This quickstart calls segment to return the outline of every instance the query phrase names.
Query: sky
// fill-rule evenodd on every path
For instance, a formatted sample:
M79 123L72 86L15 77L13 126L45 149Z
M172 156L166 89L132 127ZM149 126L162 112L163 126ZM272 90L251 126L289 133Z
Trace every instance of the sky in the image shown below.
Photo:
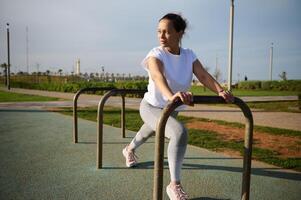
M158 20L168 12L180 13L188 22L188 28L182 40L182 46L193 50L199 59L209 72L214 73L216 65L222 74L222 80L226 80L228 75L229 18L230 12L230 0L107 0L0 0L0 63L7 62L7 48L6 23L10 23L10 48L11 72L27 71L26 60L26 50L28 46L29 72L49 70L53 72L63 69L63 73L71 73L74 69L76 60L81 59L81 72L100 73L103 65L105 72L122 74L143 75L148 75L140 64L142 60L151 49L159 45L157 38L157 30ZM273 80L279 80L279 74L285 71L288 79L301 79L301 0L235 0L233 59L233 81L238 81L247 76L249 80L269 80L270 51L271 43L273 43ZM28 26L28 34L25 33ZM28 38L28 44L26 40L26 34Z

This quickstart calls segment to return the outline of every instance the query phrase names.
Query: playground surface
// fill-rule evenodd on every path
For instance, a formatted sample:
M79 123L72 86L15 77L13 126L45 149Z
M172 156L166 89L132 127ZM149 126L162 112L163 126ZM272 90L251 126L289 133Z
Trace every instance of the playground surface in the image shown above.
M53 112L49 112L33 107L9 106L8 108L0 107L0 199L71 199L132 200L145 200L152 199L154 152L154 137L147 141L137 152L140 164L135 168L125 168L124 159L121 152L125 145L131 140L135 133L130 131L126 132L127 138L121 138L120 129L104 125L104 152L103 169L96 169L96 122L79 119L79 144L72 143L72 117ZM205 149L188 146L182 170L182 184L192 200L235 200L240 199L242 176L242 159L238 157L230 157L223 154L209 151ZM250 200L299 200L301 196L301 173L289 170L284 170L274 166L265 164L261 162L253 161L252 163ZM168 184L169 176L167 158L165 158L164 185ZM164 189L164 199L168 199Z

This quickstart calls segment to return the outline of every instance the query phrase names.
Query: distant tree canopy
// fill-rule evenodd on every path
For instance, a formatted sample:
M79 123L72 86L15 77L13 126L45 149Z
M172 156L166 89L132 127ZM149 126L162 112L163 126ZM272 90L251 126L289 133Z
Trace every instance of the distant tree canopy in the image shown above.
M279 77L284 81L288 80L287 79L287 74L284 70L280 75L279 73Z

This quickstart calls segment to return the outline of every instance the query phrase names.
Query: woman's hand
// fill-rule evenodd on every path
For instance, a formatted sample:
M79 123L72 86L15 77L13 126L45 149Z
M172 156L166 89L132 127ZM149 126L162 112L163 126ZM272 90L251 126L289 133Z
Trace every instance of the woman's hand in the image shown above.
M180 99L184 104L192 106L193 104L193 96L191 92L179 92L175 93L171 98L170 101L174 101L176 98L180 98Z
M233 103L234 99L234 97L230 91L228 91L222 90L218 92L218 95L224 98L224 100L228 103Z

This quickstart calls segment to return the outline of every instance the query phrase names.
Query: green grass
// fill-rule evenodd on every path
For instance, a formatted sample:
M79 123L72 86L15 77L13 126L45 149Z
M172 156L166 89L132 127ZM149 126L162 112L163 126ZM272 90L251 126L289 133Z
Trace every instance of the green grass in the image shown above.
M275 135L279 135L293 137L297 137L301 138L301 131L299 131L287 129L278 128L261 126L254 125L253 129L254 131L263 132L267 134ZM201 118L193 118L191 119L205 122L213 122L218 124L236 128L244 128L245 126L244 124L236 122L228 122L220 120L216 120ZM183 118L185 118L184 115Z
M270 112L283 112L300 113L301 111L299 108L299 102L297 101L270 101L268 102L246 102L249 108L254 109L259 109L263 111ZM209 105L223 107L229 107L238 108L236 105L232 104L207 104Z
M143 121L140 117L139 112L138 110L130 109L126 109L125 122L126 120L126 129L134 131L138 131L141 126L143 125ZM114 107L110 107L106 106L105 108L104 106L104 119L103 117L104 124L107 124L114 127L121 127L120 122L120 109ZM97 112L96 108L92 107L88 107L90 108L83 108L85 109L79 108L78 111L78 117L96 122L97 120ZM73 115L73 111L72 108L63 108L63 111L60 112L67 115Z
M41 101L55 101L59 100L58 98L48 97L39 96L33 95L22 94L9 92L3 91L0 90L0 102L24 102Z
M232 92L234 95L239 97L242 96L296 96L301 92L295 91L282 91L264 90L247 90L233 89ZM204 90L204 88L200 86L192 86L190 90L194 95L216 95L216 94L208 89Z
M234 150L241 151L243 148L243 142L231 141L224 141L220 139L217 133L213 131L203 130L193 129L189 129L189 138L188 143L192 145L208 149L215 150L215 151L220 149L222 148L226 148Z
M233 150L241 153L241 156L243 153L243 141L232 140L228 141L222 140L219 134L213 131L201 130L193 129L189 129L189 139L188 143L192 145L212 150L217 151L225 149ZM257 148L259 147L253 147L253 158L257 160L263 161L267 163L275 165L280 167L293 169L301 171L301 158L280 158L277 152L272 151L267 149ZM139 115L139 111L132 109L126 109L126 128L129 130L135 131L137 132L143 123ZM116 127L120 127L120 109L112 107L105 107L104 112L104 123ZM259 130L263 131L268 134L278 135L282 135L294 137L301 137L301 132L297 131L267 127L255 126L253 130ZM197 120L210 122L209 121L228 126L235 127L243 128L245 125L238 123L233 123L216 120L200 119L191 117L179 116L178 118L184 123L186 123ZM96 121L97 112L95 108L80 108L78 112L78 117L86 119ZM63 114L72 115L72 108L65 108L62 112Z
M238 141L234 140L226 141L222 140L216 132L212 131L201 130L193 129L189 129L189 139L188 143L192 145L216 151L224 149L229 149L240 152L241 155L243 155L243 141ZM279 158L277 152L268 149L264 149L256 147L253 147L252 152L252 158L258 160L271 164L281 167L289 169L293 169L301 171L301 158Z
M282 101L278 102L251 102L246 104L251 108L256 109L262 109L265 111L269 111L290 112L295 112L300 113L301 111L301 110L298 109L298 101Z

